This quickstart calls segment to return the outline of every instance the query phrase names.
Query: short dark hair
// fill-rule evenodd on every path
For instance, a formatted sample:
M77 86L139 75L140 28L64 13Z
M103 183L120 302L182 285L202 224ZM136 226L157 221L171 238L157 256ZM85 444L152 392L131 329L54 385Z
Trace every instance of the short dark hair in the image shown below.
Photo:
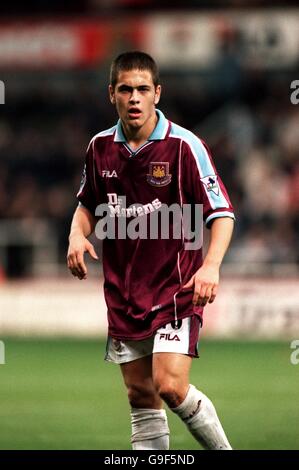
M159 72L158 67L156 63L152 57L148 54L140 51L130 51L121 54L112 62L110 72L110 83L114 89L118 79L118 74L122 71L128 71L136 69L139 70L147 70L151 72L153 82L155 87L159 84Z

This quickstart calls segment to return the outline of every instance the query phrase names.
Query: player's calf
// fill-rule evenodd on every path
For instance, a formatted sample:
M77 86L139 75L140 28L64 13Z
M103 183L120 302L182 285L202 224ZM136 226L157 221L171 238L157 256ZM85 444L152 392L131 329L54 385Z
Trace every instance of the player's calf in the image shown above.
M133 450L169 450L169 431L166 413L165 410L160 409L140 409L132 408L131 413L132 436L131 441Z
M214 450L232 450L218 417L214 406L207 396L198 390L192 385L190 385L187 395L183 402L177 407L172 409L185 423L189 430L198 442L200 442L205 449Z

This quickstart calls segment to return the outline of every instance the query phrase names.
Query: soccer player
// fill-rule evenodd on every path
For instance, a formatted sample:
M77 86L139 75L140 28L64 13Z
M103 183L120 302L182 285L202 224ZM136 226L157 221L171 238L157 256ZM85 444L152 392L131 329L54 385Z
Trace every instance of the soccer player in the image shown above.
M231 449L214 407L209 398L188 381L192 357L198 357L197 344L204 306L214 301L219 281L219 269L232 235L234 220L233 209L225 188L217 173L207 146L191 132L169 121L160 110L156 109L161 93L157 65L149 55L138 51L122 53L112 62L109 89L111 103L115 105L119 118L117 125L94 136L88 146L82 181L78 195L79 204L74 214L69 237L68 266L74 276L84 280L88 274L83 253L88 252L94 259L98 258L88 236L97 229L100 218L96 209L98 205L106 203L110 217L119 225L123 216L127 222L149 219L163 206L191 204L202 204L202 219L210 230L210 241L204 261L201 248L186 249L183 229L181 238L118 236L104 238L103 245L104 292L108 310L108 335L106 360L120 365L131 408L132 444L134 450L161 450L169 448L169 430L163 402L180 417L194 437L206 449Z

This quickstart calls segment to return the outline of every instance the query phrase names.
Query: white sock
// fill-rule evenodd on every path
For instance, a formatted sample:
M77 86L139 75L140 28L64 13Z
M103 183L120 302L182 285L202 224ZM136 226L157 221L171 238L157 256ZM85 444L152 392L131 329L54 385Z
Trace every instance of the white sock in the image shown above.
M216 450L232 450L219 420L214 406L207 396L200 392L192 385L190 385L186 398L178 407L170 409L175 413L184 421L189 430L198 442L200 442L205 449Z
M167 417L165 410L147 409L142 409L132 408L131 413L132 436L131 441L133 450L169 450L169 431Z

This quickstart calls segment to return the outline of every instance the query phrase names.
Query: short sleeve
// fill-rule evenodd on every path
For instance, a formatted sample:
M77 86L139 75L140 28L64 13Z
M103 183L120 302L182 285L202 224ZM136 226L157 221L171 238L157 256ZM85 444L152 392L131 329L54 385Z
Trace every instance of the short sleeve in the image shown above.
M185 190L193 202L203 205L203 216L205 224L209 228L213 219L220 217L228 217L235 219L233 207L224 184L216 170L210 151L207 145L193 134L190 133L189 141L185 141L183 147L183 166Z

